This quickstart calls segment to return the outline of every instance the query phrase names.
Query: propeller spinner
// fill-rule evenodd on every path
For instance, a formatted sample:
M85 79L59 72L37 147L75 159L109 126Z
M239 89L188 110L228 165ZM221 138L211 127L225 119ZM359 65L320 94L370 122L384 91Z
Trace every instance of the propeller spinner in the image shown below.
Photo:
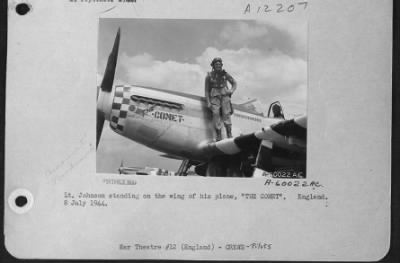
M98 91L97 106L97 116L96 139L96 149L98 146L99 142L102 132L104 124L106 111L105 113L104 109L105 109L104 105L107 104L108 100L111 96L111 93L115 74L120 38L120 28L119 28L116 36L112 50L108 58L107 64L104 75L103 79L100 86L101 91Z

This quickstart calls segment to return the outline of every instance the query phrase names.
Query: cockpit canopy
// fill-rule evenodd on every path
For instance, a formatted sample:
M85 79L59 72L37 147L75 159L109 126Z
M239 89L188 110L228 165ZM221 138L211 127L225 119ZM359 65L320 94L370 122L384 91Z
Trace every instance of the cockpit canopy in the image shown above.
M274 118L285 119L282 106L281 105L279 101L276 101L270 104L267 114L267 117L259 108L258 110L257 106L253 103L258 100L256 99L240 104L234 104L234 108L243 111L256 115L258 115L262 117Z

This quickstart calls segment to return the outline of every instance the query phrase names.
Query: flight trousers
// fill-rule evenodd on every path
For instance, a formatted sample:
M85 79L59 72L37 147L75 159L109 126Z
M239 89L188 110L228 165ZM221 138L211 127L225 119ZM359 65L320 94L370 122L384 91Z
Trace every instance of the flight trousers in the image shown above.
M230 96L226 95L220 95L212 97L211 98L210 102L211 104L211 109L213 116L213 120L214 128L217 130L221 130L223 126L227 127L231 127L232 123L231 122L231 117L232 111L231 104L230 100L231 100Z

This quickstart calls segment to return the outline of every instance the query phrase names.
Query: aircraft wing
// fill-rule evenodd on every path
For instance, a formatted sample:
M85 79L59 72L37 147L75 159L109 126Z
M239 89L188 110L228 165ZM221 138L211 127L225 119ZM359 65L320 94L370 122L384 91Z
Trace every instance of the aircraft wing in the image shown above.
M202 148L208 156L212 156L210 160L219 160L225 156L229 159L236 160L233 156L240 156L241 162L248 160L253 168L255 167L271 173L276 171L289 169L301 171L305 174L306 154L307 126L307 116L303 116L292 119L280 121L253 133L223 140L216 142L209 143Z

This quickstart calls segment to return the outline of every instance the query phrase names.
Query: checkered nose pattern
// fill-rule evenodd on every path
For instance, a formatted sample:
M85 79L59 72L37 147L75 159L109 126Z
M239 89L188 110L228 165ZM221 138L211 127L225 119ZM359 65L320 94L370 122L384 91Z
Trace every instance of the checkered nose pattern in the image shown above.
M124 130L126 124L129 105L131 92L130 91L130 87L120 86L116 86L115 88L115 92L112 104L110 119L110 127L116 132L121 134L125 131Z

